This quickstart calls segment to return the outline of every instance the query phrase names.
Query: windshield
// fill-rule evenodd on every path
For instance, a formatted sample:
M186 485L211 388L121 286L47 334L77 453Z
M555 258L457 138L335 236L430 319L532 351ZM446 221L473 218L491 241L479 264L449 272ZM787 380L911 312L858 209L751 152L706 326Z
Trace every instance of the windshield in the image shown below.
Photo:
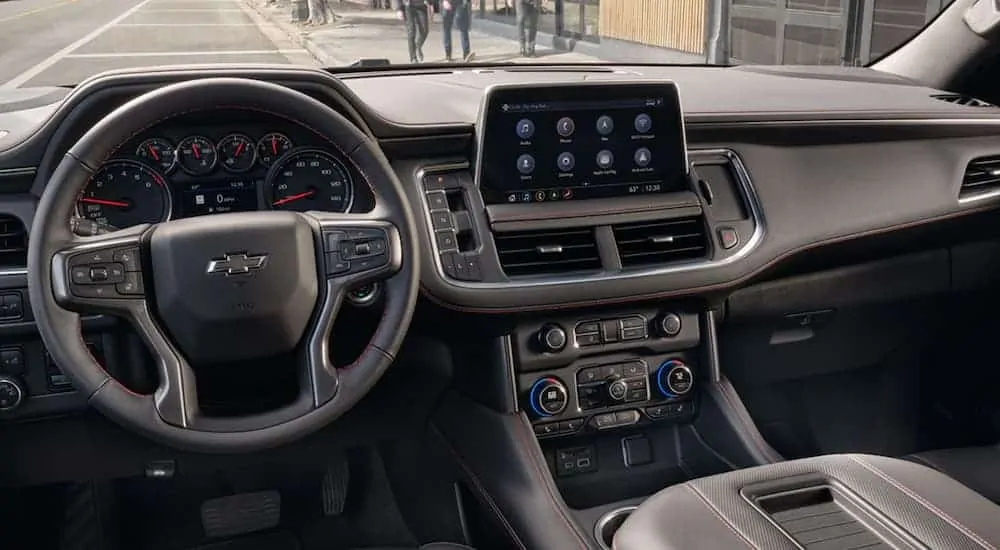
M430 63L571 63L632 62L682 64L786 64L863 65L909 39L947 5L946 0L0 0L0 89L73 84L108 69L201 63L287 63L319 66Z

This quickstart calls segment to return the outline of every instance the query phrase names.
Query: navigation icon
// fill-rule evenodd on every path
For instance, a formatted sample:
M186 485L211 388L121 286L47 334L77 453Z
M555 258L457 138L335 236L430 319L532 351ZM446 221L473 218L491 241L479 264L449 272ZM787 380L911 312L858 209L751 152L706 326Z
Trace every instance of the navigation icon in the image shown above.
M637 166L642 167L646 167L650 163L651 159L651 154L648 148L643 147L636 150L634 156L634 161Z
M575 130L575 124L572 118L567 117L563 117L558 120L557 125L557 133L561 136L565 138L571 136Z
M525 175L529 174L533 172L535 167L535 159L531 155L527 154L523 154L518 157L517 162L517 167L520 172Z
M533 135L535 131L535 126L532 120L526 119L522 119L517 123L516 130L518 136L522 139L530 139Z
M608 150L601 150L597 155L597 163L600 168L605 169L611 167L614 161L613 154Z
M612 133L614 127L614 123L612 117L605 115L603 115L598 118L597 123L597 131L602 135L606 136Z
M557 165L560 170L564 172L569 172L574 168L575 164L575 157L571 153L567 152L563 152L558 156L557 161Z
M650 116L644 113L642 113L636 116L634 123L635 130L639 133L646 133L651 129L652 125L652 121Z

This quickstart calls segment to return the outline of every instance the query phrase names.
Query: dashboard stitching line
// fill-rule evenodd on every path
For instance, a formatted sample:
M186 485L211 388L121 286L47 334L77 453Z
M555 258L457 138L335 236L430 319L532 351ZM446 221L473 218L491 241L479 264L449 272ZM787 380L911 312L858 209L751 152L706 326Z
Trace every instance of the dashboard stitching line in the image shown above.
M994 546L990 544L973 531L953 518L949 515L915 492L899 482L873 464L871 464L856 455L851 455L850 458L865 468L892 485L900 491L921 504L931 512L964 534L983 548L992 550L996 550Z
M492 314L546 310L562 310L594 305L621 304L644 300L690 295L710 291L725 290L745 282L797 254L827 245L836 244L865 237L873 236L987 212L998 209L998 205L986 205L978 208L964 210L882 228L878 228L812 242L784 252L778 255L750 273L724 282L675 290L622 297L525 306L501 307L496 308L468 307L451 303L438 297L425 285L421 285L424 295L439 305L455 311Z

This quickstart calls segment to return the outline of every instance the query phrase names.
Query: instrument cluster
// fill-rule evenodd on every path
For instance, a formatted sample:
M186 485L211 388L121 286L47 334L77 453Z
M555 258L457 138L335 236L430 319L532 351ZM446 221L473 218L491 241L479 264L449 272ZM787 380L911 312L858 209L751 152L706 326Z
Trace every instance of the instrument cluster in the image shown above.
M114 230L136 225L210 214L271 209L301 211L364 212L374 207L374 198L366 185L356 185L360 178L339 155L332 152L313 134L286 121L278 127L235 123L209 125L177 122L173 125L154 128L127 145L95 172L78 201L77 215Z

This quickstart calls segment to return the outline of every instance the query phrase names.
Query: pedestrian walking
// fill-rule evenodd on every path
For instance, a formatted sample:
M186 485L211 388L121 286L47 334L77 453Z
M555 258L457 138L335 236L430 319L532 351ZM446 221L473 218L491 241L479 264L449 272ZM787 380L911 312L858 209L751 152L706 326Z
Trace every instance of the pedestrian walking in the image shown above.
M422 62L424 58L422 48L427 38L429 30L429 13L432 8L426 0L399 0L398 8L399 18L405 22L410 63Z
M473 57L470 41L471 13L470 0L441 0L442 16L443 44L446 58L449 63L453 60L452 51L452 28L457 26L462 52L462 59L467 62L471 61Z
M518 32L521 56L530 57L535 57L535 43L537 34L541 4L541 0L520 0L517 10L517 28Z

